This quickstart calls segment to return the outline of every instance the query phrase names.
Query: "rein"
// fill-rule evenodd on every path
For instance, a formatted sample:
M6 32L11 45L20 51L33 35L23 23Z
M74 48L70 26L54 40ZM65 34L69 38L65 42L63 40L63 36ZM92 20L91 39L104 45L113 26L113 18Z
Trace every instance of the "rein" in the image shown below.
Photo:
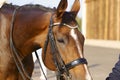
M71 73L70 75L69 70L81 64L87 64L87 60L84 58L80 58L73 61L67 64L65 64L59 52L56 44L55 41L54 35L52 30L54 26L64 25L65 26L71 29L74 29L79 27L77 26L73 27L67 24L63 23L53 23L52 17L51 16L49 28L46 41L45 40L44 51L44 56L45 54L43 61L45 60L46 56L47 47L49 42L50 42L51 52L52 50L53 60L55 65L57 69L57 80L60 80L64 78L64 77L68 77L67 78L66 80L71 80L72 78Z
M18 54L19 53L15 47L15 45L13 41L13 32L14 26L14 22L16 15L17 10L22 7L17 7L14 11L12 16L12 20L10 30L10 47L12 48L11 51L12 55L18 70L20 72L21 76L23 79L24 80L26 80L26 77L31 80L34 80L29 77L31 76L29 76L24 68L24 66Z
M14 11L12 17L11 25L10 30L10 46L12 49L11 48L13 58L17 67L18 71L19 71L21 76L23 79L24 80L26 80L26 76L29 80L33 80L28 74L25 69L23 64L18 54L19 53L15 47L13 40L13 32L14 26L14 22L16 15L17 10L22 7L17 7ZM35 51L35 54L38 61L40 67L46 80L47 80L47 78L45 74L41 64L40 61L39 57L38 56L37 51Z

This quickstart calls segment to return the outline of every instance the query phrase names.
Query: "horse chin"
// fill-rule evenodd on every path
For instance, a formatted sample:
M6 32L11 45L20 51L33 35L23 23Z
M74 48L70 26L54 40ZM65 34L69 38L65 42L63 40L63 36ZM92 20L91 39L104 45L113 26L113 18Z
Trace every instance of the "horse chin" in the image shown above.
M53 66L46 66L49 70L54 71L56 71L56 68Z
M78 66L70 70L70 73L72 77L72 80L92 80L91 75L87 73L86 72L83 65L79 65L81 66Z

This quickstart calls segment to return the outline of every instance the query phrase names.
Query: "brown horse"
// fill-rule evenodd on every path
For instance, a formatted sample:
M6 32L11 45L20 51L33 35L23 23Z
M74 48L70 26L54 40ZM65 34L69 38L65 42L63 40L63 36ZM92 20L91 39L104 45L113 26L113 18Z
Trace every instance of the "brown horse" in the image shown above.
M0 80L24 80L23 78L25 78L25 80L30 80L29 76L31 76L33 71L34 65L32 58L32 54L31 53L35 50L39 48L43 48L43 57L44 63L48 69L52 70L57 72L57 79L60 80L92 80L91 76L88 71L86 59L84 59L83 51L84 43L84 38L83 36L78 29L77 30L78 25L75 19L78 12L80 8L80 5L79 0L75 0L75 1L72 8L70 12L66 12L67 4L67 0L62 0L57 8L58 9L52 9L41 6L35 5L37 6L30 5L22 6L22 7L5 4L0 10ZM24 71L22 71L22 67L19 63L17 67L15 63L16 62L21 62L21 60L24 65L24 68L28 74L28 76L24 74L20 74L20 73L24 73ZM14 44L10 47L11 34L12 36L12 40Z

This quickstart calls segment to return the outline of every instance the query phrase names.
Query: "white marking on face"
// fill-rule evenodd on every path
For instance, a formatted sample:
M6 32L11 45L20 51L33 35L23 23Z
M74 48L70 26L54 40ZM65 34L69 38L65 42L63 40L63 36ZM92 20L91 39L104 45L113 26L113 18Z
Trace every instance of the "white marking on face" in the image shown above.
M86 80L92 80L91 76L89 72L86 64L84 64L84 65L86 72Z
M74 29L71 29L70 35L72 36L76 43L78 50L79 53L81 58L83 58L82 52L80 46L79 47L79 42L76 34L75 33Z
M79 53L81 58L83 58L83 55L80 47L79 44L78 38L76 34L74 29L71 29L70 34L74 40L77 46L78 50ZM86 80L92 80L91 76L89 72L86 64L84 64L84 65L86 72Z

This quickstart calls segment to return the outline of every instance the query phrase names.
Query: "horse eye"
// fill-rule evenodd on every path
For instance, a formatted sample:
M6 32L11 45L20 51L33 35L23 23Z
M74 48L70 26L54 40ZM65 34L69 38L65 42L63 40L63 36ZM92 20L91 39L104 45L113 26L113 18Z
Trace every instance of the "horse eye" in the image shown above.
M63 39L58 39L57 41L60 43L65 43Z

